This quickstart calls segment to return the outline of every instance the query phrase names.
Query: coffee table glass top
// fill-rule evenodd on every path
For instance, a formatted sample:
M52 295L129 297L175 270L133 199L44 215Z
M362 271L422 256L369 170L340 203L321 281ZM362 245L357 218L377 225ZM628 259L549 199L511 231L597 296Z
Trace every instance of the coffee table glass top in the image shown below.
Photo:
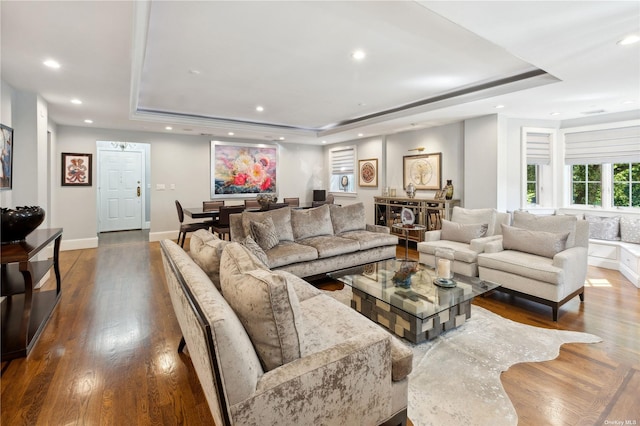
M407 266L406 261L402 259L392 259L332 272L328 276L361 291L381 301L421 319L427 318L496 288L498 284L473 277L455 274L456 287L445 288L434 285L435 271L427 266L413 261L410 266L417 266L417 271L411 276L409 285L399 283L393 277L400 278L403 266Z

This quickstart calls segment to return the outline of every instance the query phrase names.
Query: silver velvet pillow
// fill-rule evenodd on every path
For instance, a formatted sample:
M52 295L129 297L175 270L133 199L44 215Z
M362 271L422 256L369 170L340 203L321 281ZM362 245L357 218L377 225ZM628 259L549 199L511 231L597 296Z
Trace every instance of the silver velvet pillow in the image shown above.
M241 243L244 247L248 249L257 259L265 265L265 267L269 267L269 263L268 258L266 254L263 249L259 246L251 236L247 236Z
M485 236L488 228L488 224L465 224L457 223L446 220L442 220L441 236L441 240L446 240L466 243L470 243L472 239L480 238Z
M330 205L330 215L334 233L337 235L344 232L366 229L366 218L364 204L361 202L345 206L339 206L334 204Z
M291 212L291 224L295 241L317 236L328 235L333 235L333 229L330 216L329 205L326 204L319 207L307 209L293 209Z
M632 243L636 243L640 244L640 218L635 218L626 216L622 216L620 220L620 227L621 237L622 241Z
M264 250L268 250L276 246L279 242L279 238L273 221L271 217L267 217L262 222L252 221L250 223L250 235L257 244Z
M586 215L585 218L589 224L589 238L605 240L620 240L620 216L609 217L605 217Z
M557 233L541 231L535 231L508 226L503 224L502 229L503 238L502 242L504 250L514 250L533 254L549 258L553 258L558 253L566 249L566 242L570 232Z

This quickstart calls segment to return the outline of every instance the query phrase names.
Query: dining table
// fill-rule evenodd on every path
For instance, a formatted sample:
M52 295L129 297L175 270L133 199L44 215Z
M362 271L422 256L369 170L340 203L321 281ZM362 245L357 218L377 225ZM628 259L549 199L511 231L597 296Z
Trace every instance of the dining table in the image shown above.
M192 207L188 208L184 208L183 210L186 215L194 219L211 218L215 221L218 217L219 213L219 208L214 208L205 210L201 207Z

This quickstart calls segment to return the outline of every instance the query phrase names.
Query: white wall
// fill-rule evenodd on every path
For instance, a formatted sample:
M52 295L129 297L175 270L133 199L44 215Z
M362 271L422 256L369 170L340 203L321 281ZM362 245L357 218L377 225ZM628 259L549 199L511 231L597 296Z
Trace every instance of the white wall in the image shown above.
M0 81L0 123L1 123L9 127L13 127L12 116L12 107L15 90L3 81ZM13 190L4 190L0 192L0 206L7 208L15 207L13 205Z
M499 121L497 115L489 115L464 121L464 152L465 156L464 163L465 178L464 187L464 207L469 208L493 208L500 209L498 202L498 180L500 163L499 148Z

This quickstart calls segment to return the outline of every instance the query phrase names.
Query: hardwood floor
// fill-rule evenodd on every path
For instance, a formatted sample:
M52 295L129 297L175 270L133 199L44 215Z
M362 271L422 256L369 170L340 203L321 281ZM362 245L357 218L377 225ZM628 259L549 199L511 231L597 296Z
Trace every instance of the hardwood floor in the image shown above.
M214 424L188 356L176 351L181 336L165 287L158 243L145 243L138 235L109 234L96 249L61 252L62 297L38 343L27 358L2 363L1 390L1 425L197 425ZM556 361L516 365L502 375L502 382L517 411L521 425L602 425L627 420L640 424L640 291L617 272L590 267L585 301L582 305L577 298L561 308L559 322L552 322L550 308L517 299L496 292L473 302L507 318L536 326L589 332L601 336L604 342L590 345L572 344L563 346ZM398 247L399 254L404 255L404 247ZM409 255L417 258L415 249Z

